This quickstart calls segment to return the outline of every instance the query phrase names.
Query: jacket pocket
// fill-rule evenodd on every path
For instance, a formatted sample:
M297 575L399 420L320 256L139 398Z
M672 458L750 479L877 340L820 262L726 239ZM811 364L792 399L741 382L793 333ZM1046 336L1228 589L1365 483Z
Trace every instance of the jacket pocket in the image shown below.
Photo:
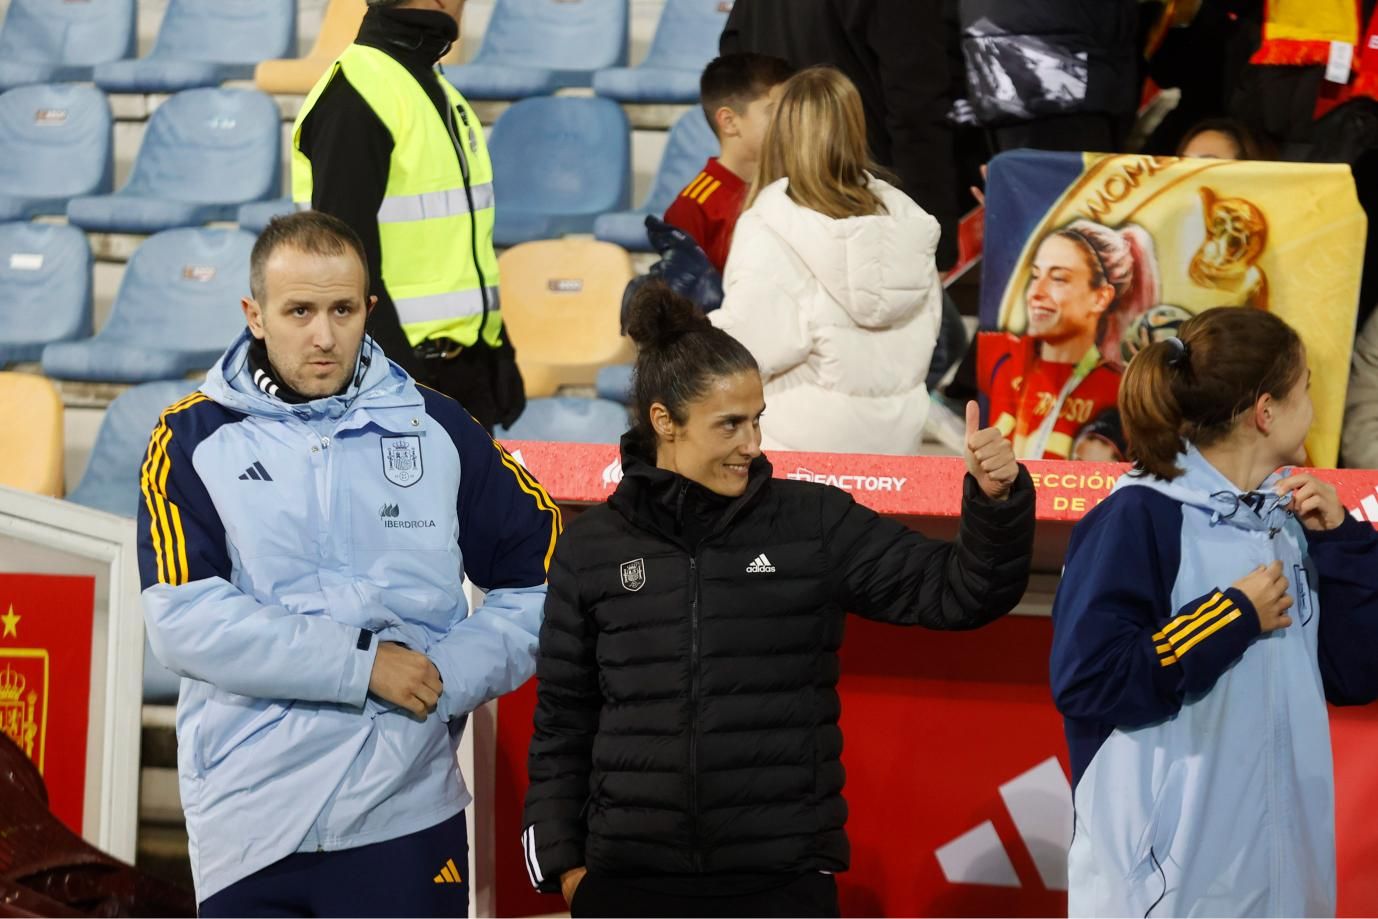
M1148 917L1161 908L1175 884L1173 867L1178 859L1173 847L1181 823L1185 781L1185 770L1179 762L1169 766L1167 775L1156 795L1148 822L1139 839L1127 879L1126 902L1130 915Z
M199 714L193 742L193 765L198 775L203 775L222 761L234 750L257 739L283 719L292 706L292 702L282 703L217 691L207 702Z

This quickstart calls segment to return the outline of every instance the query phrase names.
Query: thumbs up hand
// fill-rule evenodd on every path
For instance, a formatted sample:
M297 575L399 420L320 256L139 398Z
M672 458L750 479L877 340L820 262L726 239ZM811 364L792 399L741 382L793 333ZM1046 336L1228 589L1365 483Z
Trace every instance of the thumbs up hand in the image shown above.
M967 403L966 416L967 423L965 460L968 470L986 495L995 500L1006 500L1019 472L1019 467L1012 446L996 427L979 429L979 406L974 400Z

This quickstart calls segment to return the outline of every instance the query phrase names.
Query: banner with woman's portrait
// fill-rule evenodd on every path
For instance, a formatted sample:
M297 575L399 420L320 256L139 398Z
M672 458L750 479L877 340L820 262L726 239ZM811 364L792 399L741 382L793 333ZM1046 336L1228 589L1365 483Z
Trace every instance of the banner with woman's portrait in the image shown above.
M1125 365L1145 344L1170 335L1192 314L1221 305L1271 310L1297 328L1306 346L1317 418L1307 445L1310 464L1332 467L1336 462L1361 279L1366 223L1348 166L1018 151L997 156L989 168L977 380L984 397L987 419L1013 440L1019 458L1120 460L1126 451L1115 400Z

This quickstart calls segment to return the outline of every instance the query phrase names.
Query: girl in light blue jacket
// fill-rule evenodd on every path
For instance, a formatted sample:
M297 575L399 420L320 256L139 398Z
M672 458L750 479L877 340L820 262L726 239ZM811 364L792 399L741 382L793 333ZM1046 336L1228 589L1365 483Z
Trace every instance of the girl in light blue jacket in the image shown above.
M1183 325L1179 337L1151 345L1129 364L1119 403L1135 468L1075 530L1053 611L1052 689L1066 726L1074 780L1075 828L1069 859L1069 910L1073 916L1236 916L1333 915L1336 903L1332 764L1326 704L1364 704L1378 697L1378 532L1346 514L1332 487L1308 474L1277 469L1305 461L1305 442L1313 417L1304 347L1293 329L1271 314L1242 307L1206 311Z

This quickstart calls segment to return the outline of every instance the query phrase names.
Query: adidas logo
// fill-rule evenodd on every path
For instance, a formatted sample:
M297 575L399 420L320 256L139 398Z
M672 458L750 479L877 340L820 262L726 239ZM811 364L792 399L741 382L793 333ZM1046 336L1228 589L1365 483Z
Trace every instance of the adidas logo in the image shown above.
M776 569L764 554L760 554L747 566L746 573L774 573Z
M264 466L256 460L255 463L246 469L237 479L241 480L274 481Z
M1050 891L1067 891L1067 855L1073 832L1073 801L1069 780L1055 756L998 786L999 795L1044 889ZM935 854L946 880L952 884L1016 888L1033 886L1015 867L1006 844L992 820L988 819L936 849Z
M1370 494L1361 500L1359 507L1354 508L1349 512L1357 521L1373 524L1378 524L1378 489L1375 489L1375 494Z
M452 858L447 860L440 872L433 879L433 884L458 884L462 883L461 876Z

